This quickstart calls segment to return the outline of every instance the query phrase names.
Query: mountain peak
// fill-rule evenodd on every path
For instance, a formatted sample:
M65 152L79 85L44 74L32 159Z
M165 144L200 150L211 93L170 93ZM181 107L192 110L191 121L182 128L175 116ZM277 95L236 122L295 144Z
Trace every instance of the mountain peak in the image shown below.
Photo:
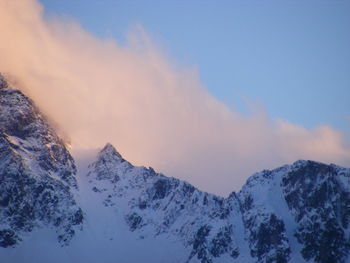
M294 167L302 167L312 164L323 164L315 161L309 160L305 160L301 159L296 161L291 165Z
M112 144L108 143L104 146L104 147L99 153L99 154L101 157L104 156L114 156L118 158L119 159L123 159L123 157L121 155L115 148Z

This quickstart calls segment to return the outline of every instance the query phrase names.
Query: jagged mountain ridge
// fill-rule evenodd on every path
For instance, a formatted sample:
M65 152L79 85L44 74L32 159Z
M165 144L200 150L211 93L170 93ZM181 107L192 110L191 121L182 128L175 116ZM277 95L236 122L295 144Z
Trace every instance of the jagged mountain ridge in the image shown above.
M97 161L92 164L88 175L92 190L98 195L102 196L102 203L108 207L128 207L123 215L130 231L135 232L144 238L151 233L151 237L156 237L160 235L175 236L190 250L187 261L191 261L193 257L209 263L213 257L219 257L225 254L233 259L237 258L239 254L238 241L232 234L235 229L242 230L243 226L239 216L239 203L233 194L230 200L200 191L188 183L175 178L170 178L156 172L151 168L135 167L121 157L112 145L108 144L99 154Z
M349 261L350 169L308 161L301 161L270 171L263 171L250 177L239 193L232 193L227 199L203 192L183 181L157 173L151 168L133 166L120 155L111 144L107 144L90 165L87 173L82 173L77 176L74 161L63 143L30 99L17 90L10 88L4 80L0 79L0 257L9 262L74 262L78 260L86 262L145 262L308 262L345 262ZM54 257L42 251L42 243L46 236L35 232L47 228L53 230L55 238L51 239L48 246ZM36 253L41 256L34 259ZM37 234L39 239L32 239Z
M122 203L127 203L127 212L124 216L130 230L141 235L151 232L155 237L161 234L177 236L190 251L187 262L194 257L201 262L222 262L222 256L228 261L246 262L304 262L311 259L317 262L346 262L349 256L350 182L350 170L334 165L327 165L311 161L298 161L291 165L286 165L271 171L266 170L251 176L239 193L233 193L226 199L202 192L187 183L174 178L169 178L144 167L134 167L120 156L111 145L107 145L100 153L96 162L91 165L89 176L92 190L98 195L103 195L102 202L107 207L119 206L123 207ZM146 232L145 228L153 228Z

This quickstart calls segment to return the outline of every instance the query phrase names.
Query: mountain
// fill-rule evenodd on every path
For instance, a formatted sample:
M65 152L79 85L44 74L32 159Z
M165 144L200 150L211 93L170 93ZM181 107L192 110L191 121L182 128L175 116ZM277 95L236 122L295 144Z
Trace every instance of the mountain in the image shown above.
M350 169L309 161L300 161L272 170L265 170L251 176L240 191L224 198L198 190L187 182L158 173L149 167L135 166L123 158L111 144L107 144L85 169L76 165L65 144L31 100L18 90L10 87L0 75L0 258L5 262L104 262L199 262L203 263L226 262L350 262Z
M62 244L69 242L76 230L81 228L83 215L82 211L76 203L72 193L73 189L77 191L76 168L73 159L66 148L63 142L56 134L31 100L18 90L10 88L1 75L0 80L0 247L14 246L33 230L45 226L55 230L58 241Z
M251 254L258 258L261 262L285 262L289 259L296 262L303 262L307 260L314 262L345 262L349 259L350 241L349 237L350 199L349 189L350 183L350 169L342 168L335 165L327 165L311 161L298 161L291 165L287 165L271 171L267 170L256 174L249 178L246 184L239 194L242 209L243 219L247 231L251 249Z

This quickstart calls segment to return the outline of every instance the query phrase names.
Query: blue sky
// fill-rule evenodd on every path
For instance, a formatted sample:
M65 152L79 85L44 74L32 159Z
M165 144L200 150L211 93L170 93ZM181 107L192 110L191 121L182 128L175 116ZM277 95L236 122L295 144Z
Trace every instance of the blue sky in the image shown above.
M323 124L328 124L347 133L350 129L350 1L192 1L125 1L105 0L101 1L83 0L65 1L39 0L44 6L46 15L67 16L79 22L85 29L102 38L111 37L123 44L127 32L136 24L141 25L157 44L161 46L172 59L185 66L197 66L201 81L213 95L231 107L235 107L242 112L246 111L244 100L257 102L264 106L270 116L274 118L282 118L309 128Z
M337 128L348 130L347 118L350 114L350 1L251 1L247 3L236 1L116 1L109 0L99 1L63 1L41 0L48 14L64 15L74 18L87 30L101 37L113 37L122 42L128 30L135 24L141 24L167 52L179 62L190 66L195 65L199 70L201 80L210 92L230 106L236 106L241 112L245 110L242 98L260 102L272 117L280 117L307 127L323 124L329 124Z

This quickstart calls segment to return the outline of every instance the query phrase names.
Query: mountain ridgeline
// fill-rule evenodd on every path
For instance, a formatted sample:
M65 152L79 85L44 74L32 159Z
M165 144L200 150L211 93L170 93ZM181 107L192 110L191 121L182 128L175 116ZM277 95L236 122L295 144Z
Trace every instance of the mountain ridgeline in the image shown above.
M251 176L240 192L231 194L227 199L201 191L187 182L158 173L151 168L134 166L122 157L111 144L107 144L90 164L86 172L77 172L76 164L65 144L31 100L20 91L9 86L0 74L0 262L92 262L198 262L202 263L229 262L257 262L261 263L314 262L324 263L350 262L350 169L311 161L300 161L272 170L265 170Z

